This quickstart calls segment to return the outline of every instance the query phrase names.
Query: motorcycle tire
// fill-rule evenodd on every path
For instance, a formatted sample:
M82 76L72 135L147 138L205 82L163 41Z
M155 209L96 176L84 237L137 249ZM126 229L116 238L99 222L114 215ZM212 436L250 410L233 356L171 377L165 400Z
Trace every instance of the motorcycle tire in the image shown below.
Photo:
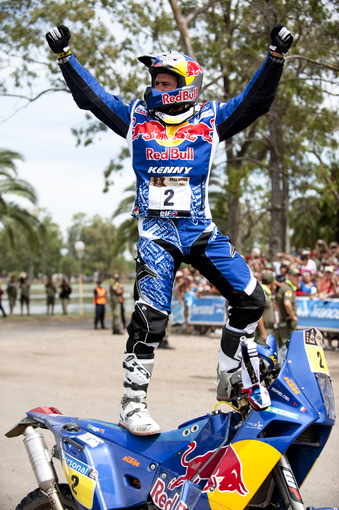
M17 505L16 510L51 510L51 507L47 497L43 494L39 488L30 493ZM77 510L76 504L72 496L68 485L64 484L60 484L59 486L61 502L65 510Z

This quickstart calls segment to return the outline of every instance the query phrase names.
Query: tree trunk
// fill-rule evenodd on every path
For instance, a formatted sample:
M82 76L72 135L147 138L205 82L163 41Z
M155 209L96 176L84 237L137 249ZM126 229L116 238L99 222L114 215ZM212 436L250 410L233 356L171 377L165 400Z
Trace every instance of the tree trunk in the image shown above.
M271 225L269 247L269 255L271 257L278 252L283 251L283 247L285 244L285 232L283 208L283 192L281 178L281 167L279 159L279 118L277 104L275 100L269 112L270 134L270 161L269 163L271 179Z
M237 251L241 253L242 247L242 238L240 230L240 225L239 202L239 196L236 196L229 194L228 201L228 207L229 227L229 231L227 232L233 245L236 247Z
M242 246L242 238L240 230L240 207L241 185L241 173L240 171L242 162L237 160L233 153L234 150L231 143L226 142L226 173L228 177L228 196L227 200L228 206L228 226L227 235L229 236L232 243L236 248L238 252L241 252Z
M289 254L291 250L289 232L289 220L288 216L289 202L289 179L287 169L283 170L282 181L283 184L282 189L282 227L283 225L282 231L283 235L282 242L282 251Z

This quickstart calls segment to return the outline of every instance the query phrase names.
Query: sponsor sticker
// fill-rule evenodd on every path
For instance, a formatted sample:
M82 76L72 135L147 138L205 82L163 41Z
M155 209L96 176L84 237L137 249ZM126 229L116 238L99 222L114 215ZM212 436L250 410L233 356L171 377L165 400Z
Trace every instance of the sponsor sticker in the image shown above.
M253 422L247 422L245 426L246 428L258 430L262 430L264 426L261 422L257 422L251 423Z
M99 445L104 443L104 441L96 436L88 432L87 433L77 436L80 439L87 444L92 448L94 448L98 446Z
M299 414L294 413L280 408L270 406L263 412L270 412L279 415L283 416L297 420L299 420Z
M300 394L300 392L298 388L294 382L288 377L284 377L284 381L285 380L287 384L296 395Z
M275 393L280 397L288 402L290 401L290 397L284 394L280 390L273 386L270 389L271 391Z
M88 424L87 428L93 431L94 432L104 433L105 431L105 429L99 428L94 426L90 424Z

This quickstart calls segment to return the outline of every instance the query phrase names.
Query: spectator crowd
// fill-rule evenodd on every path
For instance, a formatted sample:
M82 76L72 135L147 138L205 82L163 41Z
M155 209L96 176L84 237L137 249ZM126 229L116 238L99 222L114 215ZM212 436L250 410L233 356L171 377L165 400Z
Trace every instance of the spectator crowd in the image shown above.
M261 320L257 329L257 340L264 341L267 334L278 328L281 312L276 302L279 295L279 289L282 289L286 281L290 279L295 282L295 295L308 297L314 299L326 300L330 298L339 298L339 243L334 241L329 244L322 240L318 240L313 248L304 248L293 254L283 253L277 253L274 257L270 258L258 248L254 247L245 257L247 263L254 275L264 287L266 294L273 303L274 315L271 328L266 326L266 330ZM189 308L195 297L219 295L217 289L201 275L199 271L190 266L183 266L176 272L173 291L173 298L183 304L185 326L186 330L194 334L203 334L210 330L210 326L188 325ZM30 312L30 283L27 275L22 275L17 282L13 275L8 280L7 287L0 288L0 310L4 316L13 315L13 310L17 300L21 303L21 315L25 310L28 316ZM67 315L67 307L72 289L64 278L58 287L50 275L44 284L46 295L47 314L53 314L55 301L58 294L62 302L63 313ZM116 316L120 315L120 304L123 303L123 297L119 295L115 301L113 297L115 286L120 289L121 285L118 281L118 275L114 275L115 279L110 287L110 296L112 311ZM9 308L7 314L2 305L2 296L7 293ZM120 320L115 319L114 333L121 334ZM113 306L116 300L119 306ZM293 280L294 276L298 276L297 280Z
M264 271L272 271L275 277L275 284L279 287L285 280L288 269L294 267L299 269L300 275L300 279L296 293L297 296L302 295L324 300L335 297L339 297L339 246L337 242L331 242L329 247L325 241L318 240L314 249L306 248L292 255L284 253L277 253L273 259L269 259L257 248L253 248L250 254L246 255L246 260L254 275L261 281L261 277Z
M314 248L305 248L296 253L291 254L285 253L277 253L274 257L270 258L258 248L254 248L244 256L247 263L255 277L265 286L269 286L274 306L274 316L272 328L278 330L278 325L281 320L281 312L276 302L276 296L287 280L293 280L295 284L295 295L308 297L314 299L326 300L330 298L339 298L339 244L333 241L328 245L324 240L318 240ZM216 288L207 281L198 271L191 267L182 267L176 274L174 285L173 297L177 300L182 302L184 307L184 318L187 329L196 333L205 333L207 328L199 326L187 326L189 307L194 296L218 295ZM263 328L260 340L265 340L265 333ZM258 326L258 332L262 331Z
M329 298L339 297L339 246L338 242L332 242L329 247L325 241L318 240L315 249L305 248L292 255L285 253L277 253L273 258L269 258L258 248L253 248L249 254L245 255L246 261L256 278L261 282L263 273L269 271L273 273L275 286L280 288L286 278L288 270L293 267L298 268L301 276L296 294L325 300ZM181 268L176 274L173 295L178 300L183 300L189 304L192 295L198 296L205 295L217 295L218 291L197 270L190 266Z

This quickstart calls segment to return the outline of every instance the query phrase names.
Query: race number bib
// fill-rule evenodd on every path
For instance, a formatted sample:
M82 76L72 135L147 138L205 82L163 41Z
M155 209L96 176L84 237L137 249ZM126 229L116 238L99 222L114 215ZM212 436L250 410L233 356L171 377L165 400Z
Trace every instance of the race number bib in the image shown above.
M151 215L164 217L189 216L190 214L191 192L189 184L189 177L150 177L149 196L149 214Z

